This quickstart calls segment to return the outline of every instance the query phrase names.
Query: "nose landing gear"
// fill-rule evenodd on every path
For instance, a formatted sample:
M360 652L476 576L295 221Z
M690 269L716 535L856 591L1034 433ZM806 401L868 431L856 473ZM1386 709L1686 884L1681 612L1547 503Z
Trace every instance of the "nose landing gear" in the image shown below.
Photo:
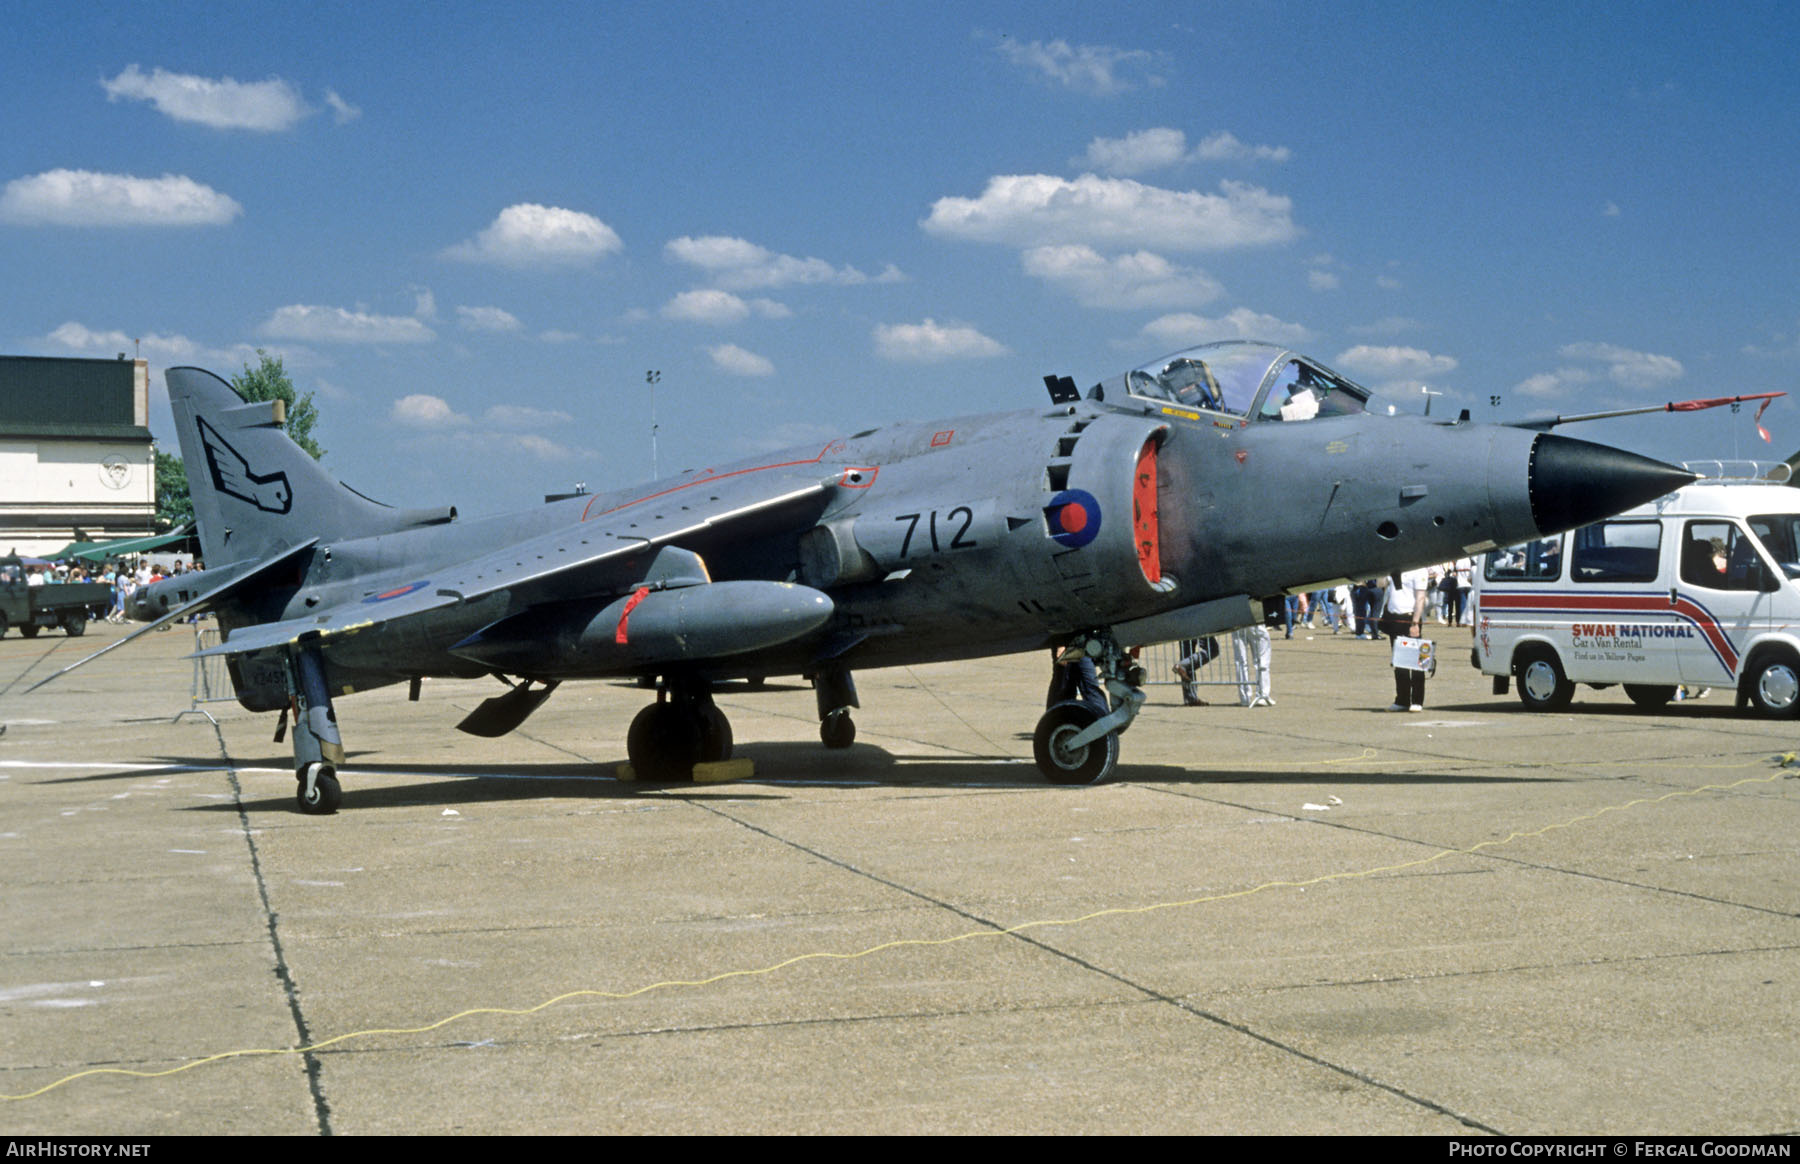
M1119 735L1129 726L1148 698L1142 690L1144 671L1119 645L1109 629L1103 628L1077 636L1059 655L1057 665L1076 668L1091 661L1112 703L1110 710L1091 700L1067 699L1053 704L1040 719L1034 733L1034 759L1049 782L1060 784L1093 784L1108 778L1116 768L1119 752Z

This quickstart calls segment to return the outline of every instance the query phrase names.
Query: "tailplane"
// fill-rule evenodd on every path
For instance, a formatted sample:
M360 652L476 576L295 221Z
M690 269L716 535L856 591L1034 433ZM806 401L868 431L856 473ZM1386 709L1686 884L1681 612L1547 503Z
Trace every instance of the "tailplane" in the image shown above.
M402 511L370 500L335 479L283 431L279 401L245 402L230 384L208 371L180 366L165 373L205 561L211 567L263 560L309 539L348 540L453 520L456 510Z

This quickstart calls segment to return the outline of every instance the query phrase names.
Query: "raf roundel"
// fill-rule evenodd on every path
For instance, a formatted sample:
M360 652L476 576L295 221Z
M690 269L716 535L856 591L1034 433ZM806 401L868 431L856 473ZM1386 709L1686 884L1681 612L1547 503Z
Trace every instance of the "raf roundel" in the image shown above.
M1102 518L1099 503L1091 494L1083 490L1065 490L1055 495L1045 509L1049 535L1059 544L1069 548L1078 548L1089 545L1099 534Z

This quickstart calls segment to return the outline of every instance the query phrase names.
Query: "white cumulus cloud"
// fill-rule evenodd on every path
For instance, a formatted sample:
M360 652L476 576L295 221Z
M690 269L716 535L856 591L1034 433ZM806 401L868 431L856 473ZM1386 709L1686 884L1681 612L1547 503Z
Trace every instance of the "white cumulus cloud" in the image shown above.
M1160 127L1130 133L1123 138L1095 138L1089 144L1084 158L1085 164L1103 172L1118 175L1132 175L1179 164L1187 155L1186 134L1179 129Z
M521 267L589 264L623 248L623 242L612 228L595 216L574 210L522 202L503 209L492 223L472 238L447 249L445 256L456 259Z
M333 111L334 122L341 125L358 118L362 115L362 110L346 101L334 90L327 89L324 98L327 104Z
M158 111L174 120L196 123L219 129L244 129L263 132L286 131L312 112L294 86L280 78L244 83L228 77L216 79L170 72L158 67L147 75L134 63L113 78L100 81L110 100L130 99L150 102Z
M1536 374L1517 384L1514 389L1522 395L1535 398L1556 398L1567 394L1572 388L1591 382L1595 378L1589 370L1576 367L1564 367L1552 372Z
M792 317L792 310L780 302L764 298L744 299L727 291L714 288L705 288L679 293L663 306L661 313L666 319L720 325L739 322L753 314L766 319L780 319Z
M814 257L801 258L775 252L744 239L730 236L684 236L665 243L665 254L669 259L700 268L720 287L740 291L808 284L856 285L872 282L894 282L905 277L890 264L880 275L872 277L850 265L835 267L825 260Z
M1025 273L1062 288L1086 306L1119 309L1196 305L1210 302L1224 292L1220 284L1201 270L1181 266L1145 250L1109 258L1084 245L1031 247L1021 254Z
M676 294L661 310L661 314L667 319L718 325L735 323L748 318L751 308L745 300L727 291L716 289L697 289Z
M774 374L774 364L766 358L731 343L707 348L708 353L715 367L734 375L756 377L768 376Z
M1297 237L1290 199L1242 182L1222 181L1218 194L1165 189L1122 178L1104 178L1089 173L1073 179L1040 174L994 176L978 198L947 197L937 200L921 226L929 233L970 240L1005 243L1023 247L1079 243L1100 246L1143 246L1169 250L1216 250L1285 242Z
M1339 354L1334 363L1355 373L1373 378L1393 379L1398 378L1410 379L1447 374L1458 367L1458 361L1451 357L1436 355L1422 349L1403 346L1357 345Z
M1215 161L1256 161L1287 162L1291 156L1291 151L1286 147L1262 145L1251 145L1242 141L1227 131L1219 131L1204 138L1194 149L1193 156L1196 160Z
M406 426L424 429L441 429L462 427L470 423L469 417L456 412L442 397L426 394L409 394L396 400L389 411L391 419Z
M936 362L960 359L990 358L1007 354L1007 348L972 327L964 325L941 325L929 317L918 324L877 325L873 332L877 353L890 360L913 362Z
M230 197L188 177L166 174L159 178L59 169L9 181L0 195L0 220L23 225L103 226L171 226L218 225L229 223L243 213L243 207Z
M1137 82L1125 76L1152 63L1156 58L1151 52L1100 45L1072 45L1063 40L1019 42L1004 37L997 45L999 53L1010 62L1053 83L1077 92L1097 96L1110 96L1135 88ZM1142 83L1160 84L1160 77L1146 76Z
M567 461L588 458L590 453L564 445L538 434L515 434L502 441L502 447L509 448L521 454L545 461Z
M1608 343L1580 342L1564 345L1558 353L1566 359L1591 361L1605 366L1608 377L1617 384L1628 387L1654 387L1680 378L1684 373L1683 365L1672 357L1637 351Z
M497 307L485 306L476 307L458 306L456 310L460 326L465 330L483 332L516 332L522 329L521 321L509 312Z
M1228 131L1214 132L1190 150L1184 131L1168 127L1157 127L1131 133L1122 138L1097 137L1090 142L1080 162L1105 173L1117 175L1134 175L1187 162L1203 161L1258 161L1285 162L1292 156L1289 148L1245 143Z
M268 336L317 342L354 343L424 343L435 339L435 333L420 320L410 316L383 316L336 307L312 305L288 305L278 309L258 327L260 333Z
M1205 317L1191 313L1176 313L1163 316L1145 325L1141 332L1146 338L1155 340L1171 349L1224 339L1252 339L1284 344L1300 344L1312 339L1312 331L1299 324L1291 323L1240 306L1220 317Z
M219 369L257 363L258 356L253 346L241 344L228 348L213 348L179 334L163 335L154 332L131 336L119 329L96 330L75 321L67 321L44 337L48 344L70 351L112 357L122 352L130 356L140 355L154 364L165 366L193 365Z

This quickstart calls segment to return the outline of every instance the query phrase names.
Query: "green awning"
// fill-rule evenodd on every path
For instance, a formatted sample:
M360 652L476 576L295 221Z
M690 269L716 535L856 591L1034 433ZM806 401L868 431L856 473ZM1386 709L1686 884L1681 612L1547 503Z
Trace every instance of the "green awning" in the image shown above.
M62 549L42 556L53 561L78 558L99 562L114 557L132 554L140 554L188 540L192 534L186 526L168 534L106 542L79 541L70 543Z

